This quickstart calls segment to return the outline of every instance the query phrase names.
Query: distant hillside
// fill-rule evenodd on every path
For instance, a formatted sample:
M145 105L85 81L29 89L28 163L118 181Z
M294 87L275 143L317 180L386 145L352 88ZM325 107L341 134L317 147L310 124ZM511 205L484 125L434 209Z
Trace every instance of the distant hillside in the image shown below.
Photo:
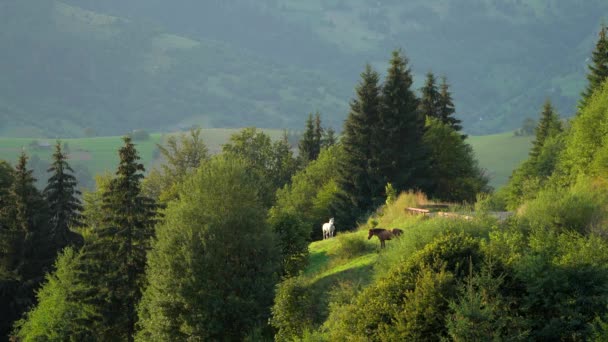
M84 127L93 127L101 134L120 134L134 128L162 130L195 122L210 127L301 127L308 112L318 110L327 117L326 122L339 129L346 115L355 84L365 62L370 62L383 72L392 49L402 47L409 58L419 87L426 70L447 75L455 97L458 113L470 134L484 134L517 128L525 117L535 117L544 99L549 96L563 116L572 115L578 94L585 84L586 60L590 55L602 17L606 18L608 3L600 0L569 2L558 0L462 0L456 1L296 0L178 1L156 0L66 0L60 1L11 0L0 3L0 45L3 51L0 69L0 135L23 136L81 135Z
M348 89L317 71L306 70L287 64L278 64L242 49L209 39L195 40L167 33L163 30L118 17L99 14L57 1L20 0L0 4L0 46L4 47L0 64L0 136L81 136L85 127L93 127L98 135L121 134L136 128L166 131L196 123L209 127L240 127L250 125L273 127L303 126L307 113L317 109L325 113L343 113Z

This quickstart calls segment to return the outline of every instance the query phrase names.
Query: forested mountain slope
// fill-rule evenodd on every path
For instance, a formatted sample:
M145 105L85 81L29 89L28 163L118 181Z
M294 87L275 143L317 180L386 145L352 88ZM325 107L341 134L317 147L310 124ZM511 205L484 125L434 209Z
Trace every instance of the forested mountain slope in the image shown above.
M337 129L347 113L347 102L352 96L352 87L367 60L384 72L391 49L401 47L410 59L417 84L421 84L425 72L431 69L438 74L445 74L452 86L459 117L463 119L467 132L474 134L495 132L518 127L524 117L534 117L539 104L549 95L561 115L568 116L574 112L576 100L585 83L583 75L602 17L606 17L608 3L596 0L577 3L554 0L525 2L513 0L420 1L320 0L207 1L117 0L12 1L0 3L0 41L4 57L0 62L0 135L32 135L32 128L47 135L79 135L84 127L96 127L100 133L119 134L134 127L161 129L169 125L188 124L195 121L210 126L299 126L308 112L320 110Z

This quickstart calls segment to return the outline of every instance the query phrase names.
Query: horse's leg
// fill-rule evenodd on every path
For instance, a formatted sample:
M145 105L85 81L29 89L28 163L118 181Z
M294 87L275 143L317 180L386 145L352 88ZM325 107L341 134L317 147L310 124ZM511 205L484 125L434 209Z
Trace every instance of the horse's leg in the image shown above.
M385 240L384 239L380 239L381 241L381 248L385 248Z

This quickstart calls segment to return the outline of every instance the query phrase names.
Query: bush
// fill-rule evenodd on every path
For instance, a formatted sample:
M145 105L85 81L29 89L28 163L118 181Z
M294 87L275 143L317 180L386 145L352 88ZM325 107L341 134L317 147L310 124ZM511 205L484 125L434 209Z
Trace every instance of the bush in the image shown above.
M275 298L275 303L272 309L272 317L269 323L278 330L275 335L275 341L292 341L293 339L302 335L304 331L313 329L313 302L314 298L305 280L299 277L286 278L282 283L278 285Z
M366 254L374 250L373 245L369 243L361 234L347 233L343 234L339 234L336 238L338 246L336 253L340 258L348 259L353 258L360 255Z

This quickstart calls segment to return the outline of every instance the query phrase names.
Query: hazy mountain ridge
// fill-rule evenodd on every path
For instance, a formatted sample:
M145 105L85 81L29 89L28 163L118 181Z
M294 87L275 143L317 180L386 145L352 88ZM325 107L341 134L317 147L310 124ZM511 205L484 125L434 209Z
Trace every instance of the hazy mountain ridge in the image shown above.
M9 82L0 82L0 113L10 124L0 124L0 134L22 135L16 126L38 127L38 131L52 135L79 134L82 127L96 127L102 133L120 134L128 129L140 127L155 129L198 122L211 126L231 127L249 125L276 127L300 127L309 111L320 110L331 124L338 128L347 113L347 104L365 62L370 61L383 73L391 49L402 47L409 58L418 84L427 70L447 75L456 101L458 116L463 119L466 131L476 134L500 131L517 127L525 117L535 117L545 97L550 97L562 115L572 114L579 93L584 85L585 62L594 44L601 19L608 9L608 4L598 1L572 4L556 0L527 2L482 0L450 1L414 1L326 0L204 1L184 0L173 2L158 0L107 1L81 0L50 1L43 4L27 0L0 5L3 33L0 43L14 53L6 64L0 62L0 72ZM65 63L49 66L46 58L30 60L45 54ZM34 27L26 22L7 19L29 17ZM34 29L46 23L47 29Z

